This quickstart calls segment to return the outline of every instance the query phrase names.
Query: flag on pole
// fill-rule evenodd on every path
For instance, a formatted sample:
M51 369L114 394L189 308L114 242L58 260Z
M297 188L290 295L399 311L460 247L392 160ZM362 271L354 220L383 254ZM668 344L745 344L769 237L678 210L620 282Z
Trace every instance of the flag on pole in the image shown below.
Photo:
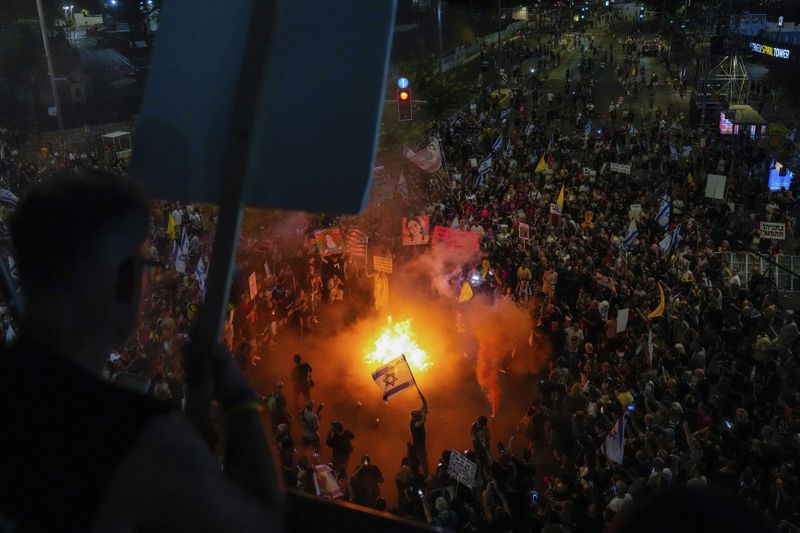
M367 247L368 237L363 231L357 228L352 228L346 233L345 248L345 253L354 257L365 257L367 254Z
M660 208L656 216L655 220L661 227L666 228L669 224L671 212L671 204L668 196L666 192L662 196Z
M492 147L492 153L496 152L502 148L502 135L499 135Z
M177 237L176 232L176 222L171 213L168 216L168 221L166 230L166 234L171 240L175 241Z
M677 245L681 241L680 228L680 224L670 232L665 238L660 241L659 245L663 252L666 254L672 253Z
M506 158L510 158L513 154L513 146L511 142L510 137L507 142L507 144L505 152L505 156Z
M565 197L565 187L563 183L562 184L562 188L561 186L560 192L557 198L556 203L559 209L560 213L563 209Z
M404 357L400 356L374 371L371 376L375 382L383 392L383 400L385 401L393 395L414 385L414 380L409 367Z
M690 171L687 175L687 184L694 190L698 189L697 188L697 184L695 181L691 172Z
M434 138L427 147L415 153L407 147L404 156L415 164L421 169L431 173L435 172L441 168L443 161L439 140Z
M626 421L624 415L619 420L612 429L612 430L606 438L605 442L601 445L601 449L609 460L610 461L617 464L622 464L624 456L624 442Z
M201 294L201 300L204 300L206 279L207 277L207 266L204 262L202 257L200 257L197 262L195 270L195 276L198 282L199 287Z
M660 317L663 315L665 308L665 297L663 288L661 282L658 282L660 301L657 307L647 315L648 320L649 319Z
M649 366L651 366L652 368L654 351L653 342L653 337L652 330L648 330L648 340L647 344L649 360Z
M326 464L314 465L314 481L317 496L325 498L334 499L342 498L344 494L338 484L330 466Z
M630 221L626 235L623 244L623 248L626 249L630 247L638 236L638 230L635 219Z
M506 119L512 110L512 108L507 108L509 109L502 110L500 116L501 120Z
M592 123L590 119L586 124L584 130L584 134L585 136L589 136L591 132L592 127Z
M492 167L492 163L493 161L491 153L486 158L480 165L478 168L478 177L475 184L476 188L480 186L484 185L486 177L490 171Z
M457 299L459 303L463 303L470 300L475 295L468 281L464 281L461 288L460 293Z
M185 229L184 227L179 246L173 241L173 260L176 271L182 274L186 274L186 263L189 253L189 240Z
M546 163L544 154L542 155L538 163L535 168L534 172L537 173L542 173L549 169L549 165Z
M525 129L524 134L526 137L530 135L534 131L534 127L532 123L529 122Z

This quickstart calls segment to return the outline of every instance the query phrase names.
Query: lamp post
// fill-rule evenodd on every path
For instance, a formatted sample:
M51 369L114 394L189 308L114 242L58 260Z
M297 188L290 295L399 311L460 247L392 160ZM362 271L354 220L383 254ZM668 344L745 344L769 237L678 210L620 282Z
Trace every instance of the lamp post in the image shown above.
M54 105L56 108L56 114L59 130L63 132L64 126L59 96L56 84L53 62L50 48L44 16L41 0L36 0L37 9L39 18L40 28L42 36L46 60L51 87Z

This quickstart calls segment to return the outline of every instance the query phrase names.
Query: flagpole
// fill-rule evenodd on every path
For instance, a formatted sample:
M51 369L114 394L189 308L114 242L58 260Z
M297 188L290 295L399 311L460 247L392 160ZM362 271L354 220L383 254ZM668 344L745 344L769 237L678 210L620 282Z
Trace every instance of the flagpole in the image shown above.
M413 382L418 393L422 401L424 402L426 401L420 390L418 386L415 378L406 358L405 354L401 354L401 356L406 364Z

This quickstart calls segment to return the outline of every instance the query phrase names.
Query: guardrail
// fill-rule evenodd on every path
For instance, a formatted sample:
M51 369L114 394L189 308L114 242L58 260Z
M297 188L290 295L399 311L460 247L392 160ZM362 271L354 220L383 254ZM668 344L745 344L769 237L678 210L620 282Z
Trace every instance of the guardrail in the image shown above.
M748 284L752 275L753 267L757 267L759 271L772 280L779 291L800 291L800 256L784 255L774 256L767 260L753 253L743 252L733 252L729 253L717 252L717 254L722 256L730 267L736 267L743 285Z

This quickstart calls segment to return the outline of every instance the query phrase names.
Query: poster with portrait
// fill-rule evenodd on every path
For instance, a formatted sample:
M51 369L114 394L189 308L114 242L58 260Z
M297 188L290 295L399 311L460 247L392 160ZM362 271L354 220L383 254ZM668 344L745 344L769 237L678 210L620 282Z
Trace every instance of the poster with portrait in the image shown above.
M416 215L418 216L403 217L402 222L402 243L404 246L415 245L424 245L430 242L430 219L429 215Z
M327 256L342 253L344 248L344 239L340 227L333 227L315 231L314 236L318 247L322 256Z
M519 236L520 239L526 241L530 238L530 226L526 223L520 222L518 230Z

